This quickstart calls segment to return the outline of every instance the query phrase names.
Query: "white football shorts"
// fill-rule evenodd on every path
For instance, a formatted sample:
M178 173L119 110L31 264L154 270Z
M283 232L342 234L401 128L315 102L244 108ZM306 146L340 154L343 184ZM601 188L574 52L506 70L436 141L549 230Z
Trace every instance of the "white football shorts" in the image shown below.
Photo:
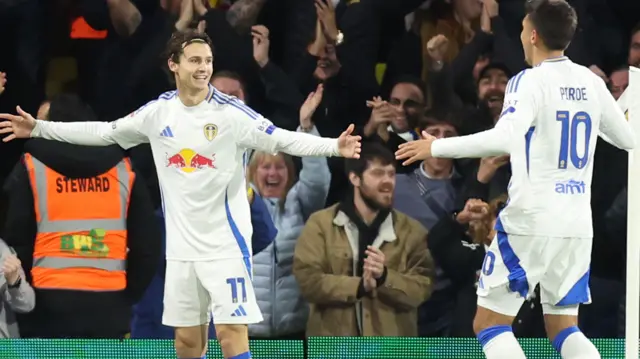
M498 232L487 251L478 283L478 305L501 314L515 317L526 298L532 295L536 286L540 285L541 304L545 314L560 315L578 315L579 304L588 304L592 301L589 289L589 274L592 244L592 238L561 238L509 235L503 232Z
M162 324L173 327L188 327L209 324L212 314L214 324L252 324L261 322L263 318L257 302L249 271L250 265L242 259L221 259L223 260L190 262L167 260Z

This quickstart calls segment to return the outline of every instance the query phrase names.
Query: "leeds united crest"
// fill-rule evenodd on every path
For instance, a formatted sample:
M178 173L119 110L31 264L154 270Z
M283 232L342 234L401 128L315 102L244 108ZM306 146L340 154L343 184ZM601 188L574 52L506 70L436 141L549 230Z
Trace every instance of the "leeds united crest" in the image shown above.
M206 124L203 129L204 130L204 134L206 138L208 141L212 141L217 135L218 129L216 125L212 124Z

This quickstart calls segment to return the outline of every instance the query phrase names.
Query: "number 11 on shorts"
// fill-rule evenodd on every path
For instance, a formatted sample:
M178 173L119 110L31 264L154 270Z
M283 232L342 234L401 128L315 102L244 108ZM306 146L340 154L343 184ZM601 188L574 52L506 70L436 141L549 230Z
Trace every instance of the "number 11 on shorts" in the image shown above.
M238 288L239 286L241 291L242 297L242 301L243 303L247 302L246 286L245 282L245 278L240 277L236 278L233 277L226 280L227 284L229 284L231 292L232 302L237 304L238 300Z

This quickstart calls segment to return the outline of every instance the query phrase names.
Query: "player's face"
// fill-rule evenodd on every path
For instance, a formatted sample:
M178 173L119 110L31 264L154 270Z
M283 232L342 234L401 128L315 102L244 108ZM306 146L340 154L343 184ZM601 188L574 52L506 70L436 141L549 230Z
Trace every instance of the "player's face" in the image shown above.
M368 168L363 173L362 178L352 175L351 181L363 202L370 208L374 210L387 209L391 207L393 202L393 194L395 186L395 177L396 173L395 168L392 164L387 165L383 165L377 161L369 162Z
M217 89L223 93L236 97L245 103L245 95L240 82L234 79L230 78L223 77L219 77L212 80L212 85Z
M522 21L522 25L521 40L524 51L525 60L527 64L532 65L533 61L533 50L536 37L535 31L527 15Z
M283 156L279 154L274 156L265 156L258 165L256 169L256 174L255 183L261 196L269 198L282 198L284 197L289 177L288 169Z
M213 58L211 49L209 45L205 43L193 43L188 45L184 48L183 53L180 58L180 63L176 64L169 60L169 66L172 71L177 74L177 80L183 87L194 90L198 90L207 89L213 70Z
M389 103L397 109L401 116L392 120L391 125L395 132L400 133L408 131L411 126L415 126L415 123L410 123L409 119L420 115L420 110L422 109L424 100L422 91L415 84L405 83L399 83L394 86L390 95Z
M453 160L442 158L429 158L423 161L427 171L431 174L450 174L453 164ZM440 124L431 125L425 128L425 131L429 134L439 139L442 138L446 138L458 136L457 130L452 125L445 123L438 123Z

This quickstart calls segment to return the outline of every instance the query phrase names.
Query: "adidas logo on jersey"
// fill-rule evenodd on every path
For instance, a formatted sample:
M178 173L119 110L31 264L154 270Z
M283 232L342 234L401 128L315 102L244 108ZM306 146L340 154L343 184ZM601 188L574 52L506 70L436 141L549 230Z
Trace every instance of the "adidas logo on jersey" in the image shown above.
M174 137L174 136L170 127L168 126L161 132L160 136L163 137L170 137L170 138Z
M247 316L247 314L242 305L239 305L237 309L230 315L233 317L242 317Z

